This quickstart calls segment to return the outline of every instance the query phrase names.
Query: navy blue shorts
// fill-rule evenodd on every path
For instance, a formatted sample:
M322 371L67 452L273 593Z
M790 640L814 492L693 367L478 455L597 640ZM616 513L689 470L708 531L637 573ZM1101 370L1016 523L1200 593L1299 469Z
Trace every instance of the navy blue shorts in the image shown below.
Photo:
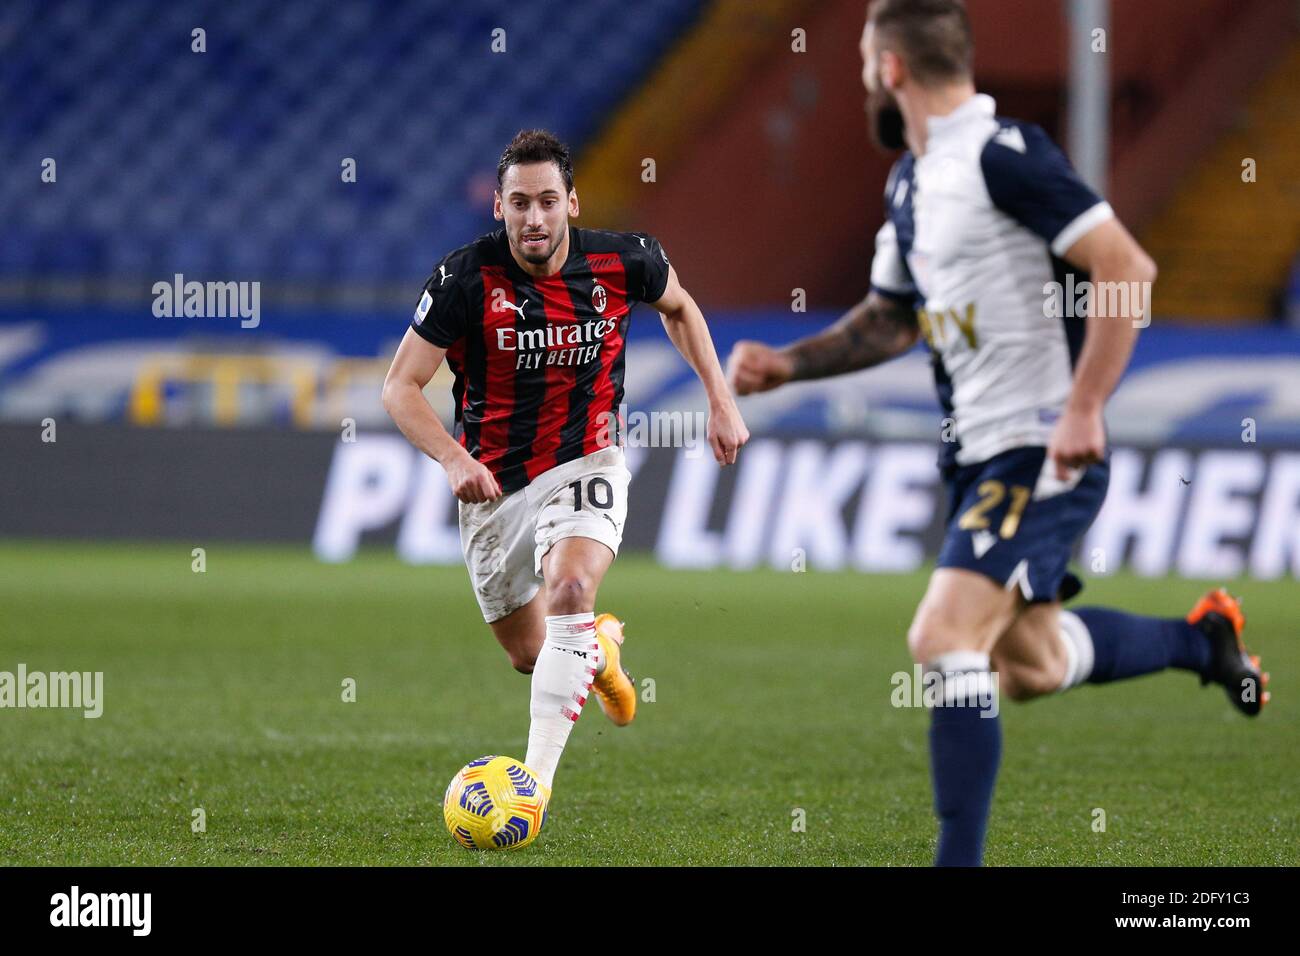
M943 473L950 494L945 535L937 566L961 568L981 573L1007 588L1018 587L1028 602L1068 600L1082 588L1080 580L1066 570L1075 546L1102 507L1109 480L1109 460L1087 467L1074 485L1056 482L1054 469L1043 475L1046 448L1038 446L1011 449L981 463L949 468Z

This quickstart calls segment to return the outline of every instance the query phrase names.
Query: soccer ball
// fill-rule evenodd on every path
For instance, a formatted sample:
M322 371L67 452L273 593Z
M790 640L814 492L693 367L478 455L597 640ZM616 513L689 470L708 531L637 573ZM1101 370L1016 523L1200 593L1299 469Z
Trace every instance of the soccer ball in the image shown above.
M443 803L444 820L451 836L466 849L516 849L527 845L535 839L545 822L551 792L523 762L510 757L490 755L473 760L458 772L447 787Z

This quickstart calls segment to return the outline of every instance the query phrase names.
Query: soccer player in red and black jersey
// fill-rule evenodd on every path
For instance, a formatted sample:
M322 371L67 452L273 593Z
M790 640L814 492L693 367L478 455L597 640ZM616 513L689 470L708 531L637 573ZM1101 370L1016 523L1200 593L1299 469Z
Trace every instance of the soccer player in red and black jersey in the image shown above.
M517 670L532 674L531 721L526 762L549 792L558 759L591 688L613 723L625 726L635 715L636 689L621 665L622 626L612 614L594 615L597 589L617 552L627 511L629 476L618 437L627 329L633 304L646 301L659 313L669 337L700 378L709 401L708 440L719 465L731 464L749 436L720 367L703 315L679 281L659 243L651 235L571 228L579 206L568 148L544 130L520 131L500 158L493 216L505 226L444 257L429 280L384 383L384 406L410 442L443 466L459 503L461 540L472 583L485 619ZM455 437L448 434L422 393L445 357L454 375Z

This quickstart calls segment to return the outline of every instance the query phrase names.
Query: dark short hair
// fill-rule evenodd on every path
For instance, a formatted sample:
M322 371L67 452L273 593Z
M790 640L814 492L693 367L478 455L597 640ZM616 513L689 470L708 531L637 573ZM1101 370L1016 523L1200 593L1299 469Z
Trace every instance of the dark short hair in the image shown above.
M573 189L573 170L569 148L549 131L538 129L520 130L501 155L497 171L498 187L502 186L506 170L513 165L552 162L557 166L568 192Z
M964 3L959 0L875 0L868 6L868 21L883 40L884 45L900 55L918 81L922 84L969 78L972 74L974 45L972 28Z

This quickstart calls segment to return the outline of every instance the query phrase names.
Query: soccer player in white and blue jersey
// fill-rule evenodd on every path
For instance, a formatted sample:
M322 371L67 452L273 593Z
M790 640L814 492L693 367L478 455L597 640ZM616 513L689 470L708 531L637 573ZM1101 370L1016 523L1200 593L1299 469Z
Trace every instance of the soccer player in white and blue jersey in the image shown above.
M887 149L906 149L889 176L885 197L887 221L877 234L869 294L832 327L778 350L749 340L736 345L728 374L739 395L866 368L910 350L922 336L929 345L939 400L955 426L955 441L943 444L939 464L950 493L946 535L935 569L909 629L908 648L942 695L931 711L931 771L940 830L935 861L941 865L979 865L1001 749L995 691L1020 701L1076 686L1178 668L1225 687L1232 704L1252 717L1266 700L1265 675L1240 641L1244 620L1237 602L1221 589L1209 592L1185 618L1144 617L1106 608L1063 609L1083 585L1066 569L1071 553L1101 507L1109 480L1103 407L1129 361L1156 271L1154 263L1039 127L996 116L994 100L976 92L972 77L973 44L969 20L960 0L874 0L861 43L874 138ZM1072 269L1077 280L1137 291L1111 316L1094 305L1087 317L1063 318L1046 304L1050 289Z

